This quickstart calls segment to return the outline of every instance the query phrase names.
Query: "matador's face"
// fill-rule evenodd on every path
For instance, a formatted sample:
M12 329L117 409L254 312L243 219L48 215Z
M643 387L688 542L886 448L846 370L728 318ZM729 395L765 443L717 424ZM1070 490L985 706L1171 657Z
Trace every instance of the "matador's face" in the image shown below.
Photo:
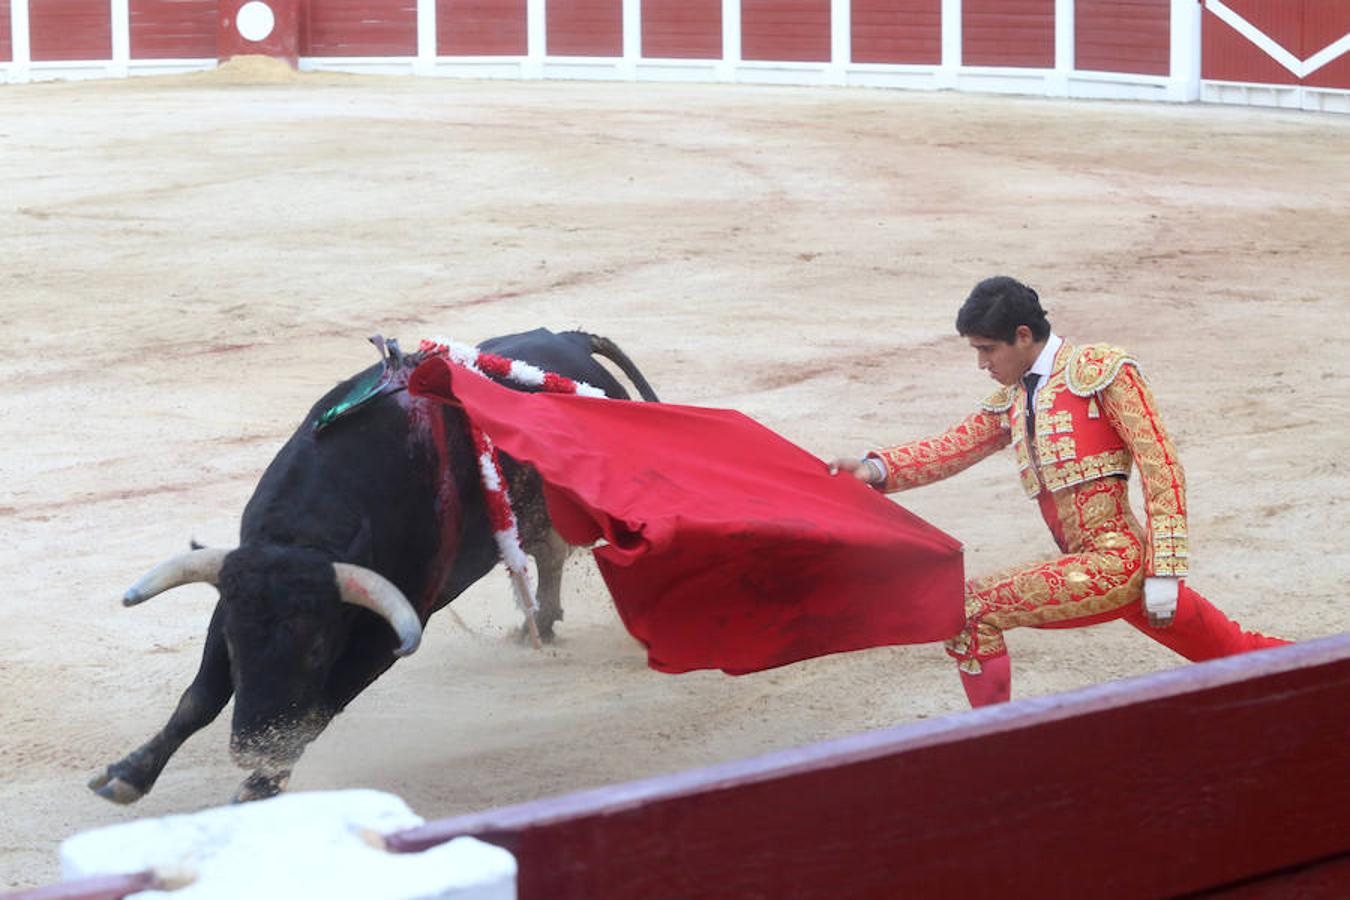
M1012 343L1000 339L971 335L967 338L970 345L976 352L979 368L1000 383L1006 385L1017 384L1034 363L1044 343L1035 341L1029 326L1019 325Z

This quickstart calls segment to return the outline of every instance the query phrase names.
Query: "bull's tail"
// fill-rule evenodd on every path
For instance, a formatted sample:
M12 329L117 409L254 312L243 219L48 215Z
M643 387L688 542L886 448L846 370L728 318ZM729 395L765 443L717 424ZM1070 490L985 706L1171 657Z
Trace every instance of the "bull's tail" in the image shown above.
M592 353L597 354L615 363L630 380L636 388L643 400L650 402L660 402L656 394L640 371L627 355L611 339L588 333Z

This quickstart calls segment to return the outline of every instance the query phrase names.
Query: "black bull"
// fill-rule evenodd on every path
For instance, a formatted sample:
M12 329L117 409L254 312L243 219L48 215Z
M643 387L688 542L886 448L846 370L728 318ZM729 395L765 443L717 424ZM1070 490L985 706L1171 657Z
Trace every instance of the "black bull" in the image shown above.
M187 738L213 720L234 695L230 750L236 762L250 772L234 799L265 798L281 791L303 750L343 708L396 661L417 647L426 620L494 567L500 557L489 523L474 447L460 411L412 397L402 388L419 358L375 339L386 359L328 391L269 465L243 512L240 545L234 549L199 548L160 564L128 590L123 602L130 606L183 583L215 583L220 594L209 625L199 669L163 730L88 783L99 795L118 803L131 803L148 793L169 759ZM610 340L585 333L538 330L486 340L483 349L591 384L611 397L628 398L628 392L591 354L602 355L619 365L645 400L657 400L641 373ZM558 591L567 548L548 521L536 472L502 457L525 551L534 557L538 571L539 631L547 639L562 614Z

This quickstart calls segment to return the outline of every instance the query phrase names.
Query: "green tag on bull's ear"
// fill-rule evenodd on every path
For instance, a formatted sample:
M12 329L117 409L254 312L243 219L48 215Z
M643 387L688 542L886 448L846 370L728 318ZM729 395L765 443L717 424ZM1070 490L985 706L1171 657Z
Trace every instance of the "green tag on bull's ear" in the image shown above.
M325 410L311 425L316 433L344 415L349 413L383 393L387 392L388 385L386 380L387 366L372 371L357 381L339 402Z

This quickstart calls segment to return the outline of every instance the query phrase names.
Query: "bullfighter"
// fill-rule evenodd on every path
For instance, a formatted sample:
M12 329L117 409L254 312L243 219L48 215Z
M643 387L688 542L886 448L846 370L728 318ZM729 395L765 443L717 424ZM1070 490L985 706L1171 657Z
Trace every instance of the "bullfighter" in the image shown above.
M1035 501L1063 556L972 579L965 584L965 626L946 642L972 707L1007 701L1011 692L1011 666L1003 632L1013 627L1073 628L1120 618L1192 662L1288 643L1280 639L1245 631L1185 583L1189 563L1185 479L1178 457L1138 363L1124 350L1105 344L1075 346L1054 333L1034 289L1003 275L979 282L959 310L955 327L977 353L978 365L1002 385L959 424L941 434L831 463L831 472L845 472L889 494L949 478L1011 443L1025 494ZM1126 482L1133 466L1139 469L1147 511L1142 526L1130 508Z

